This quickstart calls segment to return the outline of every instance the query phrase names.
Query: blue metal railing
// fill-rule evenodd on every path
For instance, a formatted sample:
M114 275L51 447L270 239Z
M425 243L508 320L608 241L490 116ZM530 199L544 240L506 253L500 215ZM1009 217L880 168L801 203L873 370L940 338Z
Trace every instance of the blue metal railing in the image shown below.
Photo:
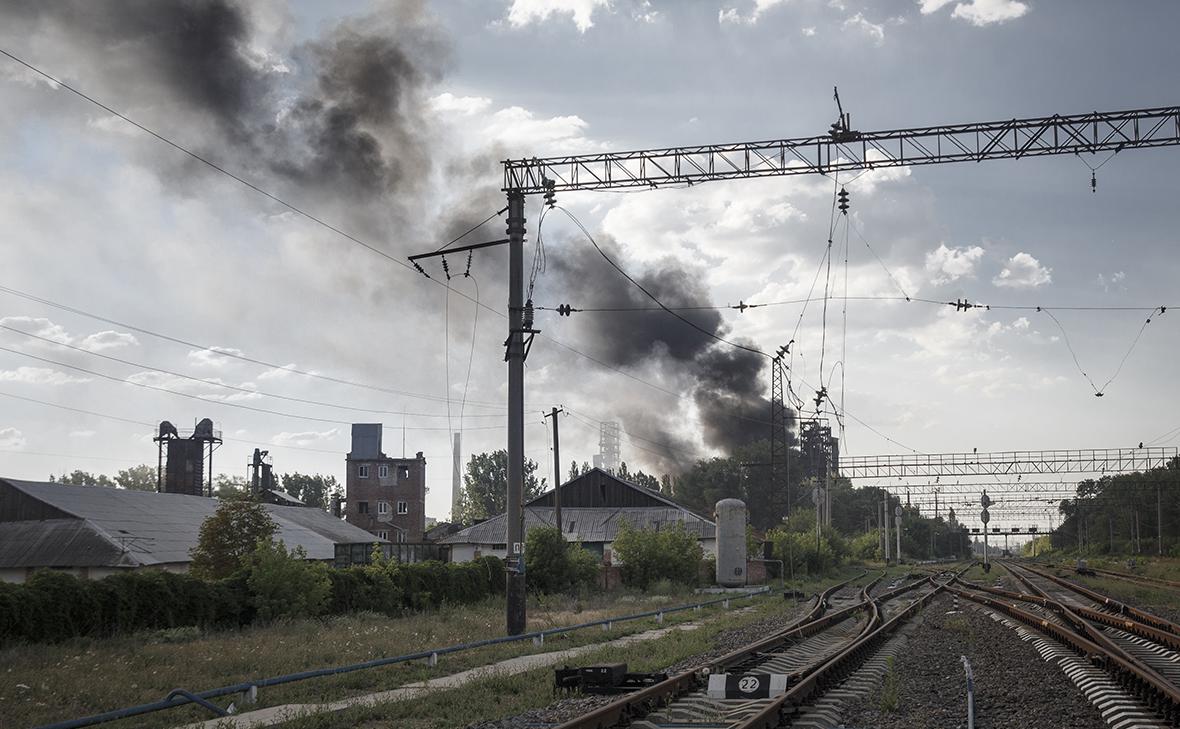
M429 649L408 654L341 666L317 669L240 683L199 692L175 689L163 700L114 710L90 716L43 725L35 729L74 729L193 704L202 706L223 717L229 714L207 700L240 693L254 696L259 688L275 686L315 678L342 674L417 660L428 660L433 666L439 656L494 645L528 640L543 643L546 636L566 633L588 628L655 617L661 623L665 614L681 612L769 593L769 586L757 590L716 599L618 617L531 632L515 636L505 636L449 646Z

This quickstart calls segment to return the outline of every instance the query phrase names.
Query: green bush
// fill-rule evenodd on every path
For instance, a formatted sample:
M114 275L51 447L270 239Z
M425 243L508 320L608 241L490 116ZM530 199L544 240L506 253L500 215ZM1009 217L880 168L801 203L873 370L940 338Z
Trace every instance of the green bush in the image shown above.
M306 561L306 551L300 546L289 552L281 541L260 541L253 555L248 581L252 603L260 620L269 621L282 617L311 617L321 614L326 607L332 583L327 575L329 568L326 564Z
M661 530L636 530L627 523L623 523L613 543L614 554L621 563L620 570L623 581L627 585L645 589L654 582L664 579L690 586L696 584L703 553L697 536L687 531L683 524L679 523L670 528Z
M24 584L0 583L0 645L16 642L53 642L81 636L101 637L113 634L192 627L200 629L232 628L283 615L341 614L364 611L396 616L408 610L430 609L444 603L465 605L505 591L504 562L492 556L464 564L380 562L336 571L316 562L304 562L277 544L256 550L252 567L223 580L206 580L195 576L150 569L131 570L97 580L80 579L65 573L46 570L38 571Z
M599 559L595 554L579 546L569 544L557 528L544 526L531 528L526 536L525 563L528 586L543 593L567 592L585 586L593 585L597 580L600 570Z

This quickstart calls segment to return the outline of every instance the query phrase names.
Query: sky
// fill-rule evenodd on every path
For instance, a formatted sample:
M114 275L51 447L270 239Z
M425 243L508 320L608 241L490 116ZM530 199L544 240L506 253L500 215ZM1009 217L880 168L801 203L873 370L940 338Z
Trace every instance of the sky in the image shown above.
M1024 0L691 0L471 0L367 2L90 2L6 3L0 13L0 47L291 206L287 207L0 56L0 415L0 475L33 480L78 469L108 473L155 460L154 424L212 418L227 440L214 457L215 471L244 476L252 448L270 449L277 471L343 475L350 422L382 422L388 455L427 456L428 515L445 518L450 506L450 432L462 431L464 456L505 447L506 255L497 248L448 259L449 285L438 260L425 264L430 280L402 264L406 256L435 249L489 217L463 243L503 237L500 159L807 136L824 133L835 118L834 85L855 129L870 130L1171 105L1176 102L1176 3ZM623 268L670 306L724 306L830 296L829 301L687 314L717 336L767 351L793 340L792 386L808 401L820 381L830 389L829 414L848 455L1176 445L1178 313L1151 311L1175 303L1177 209L1167 201L1180 151L1164 148L1100 155L877 170L847 183L852 209L836 226L827 270L834 184L823 177L740 180L658 191L562 193L558 201ZM550 435L541 413L560 404L563 470L596 454L599 422L618 420L628 467L672 474L760 435L770 382L766 360L710 339L663 312L580 312L564 318L547 309L648 306L652 302L605 263L570 217L551 210L538 236L539 200L528 200L527 265L536 263L537 329L526 370L526 453L552 481ZM1043 308L971 310L901 301L905 297ZM1085 312L1054 307L1130 307Z

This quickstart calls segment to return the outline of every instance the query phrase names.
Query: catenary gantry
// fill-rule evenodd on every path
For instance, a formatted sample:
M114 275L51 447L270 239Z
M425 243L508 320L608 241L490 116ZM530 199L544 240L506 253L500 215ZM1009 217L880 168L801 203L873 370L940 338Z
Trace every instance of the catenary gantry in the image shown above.
M839 464L840 475L849 478L1000 476L1053 473L1083 473L1108 474L1144 471L1162 467L1177 456L1177 447L1146 447L1140 448L1019 451L861 456L841 458Z

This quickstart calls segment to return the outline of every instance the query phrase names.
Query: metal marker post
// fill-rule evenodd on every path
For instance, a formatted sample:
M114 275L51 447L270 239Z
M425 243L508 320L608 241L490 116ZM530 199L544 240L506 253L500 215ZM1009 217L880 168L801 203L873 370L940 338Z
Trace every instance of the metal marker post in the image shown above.
M990 520L990 515L987 508L992 502L984 490L981 497L981 504L983 507L980 516L981 521L983 525L984 543L984 559L983 561L985 572L989 570L988 551L989 553L988 538L988 529L987 525Z

